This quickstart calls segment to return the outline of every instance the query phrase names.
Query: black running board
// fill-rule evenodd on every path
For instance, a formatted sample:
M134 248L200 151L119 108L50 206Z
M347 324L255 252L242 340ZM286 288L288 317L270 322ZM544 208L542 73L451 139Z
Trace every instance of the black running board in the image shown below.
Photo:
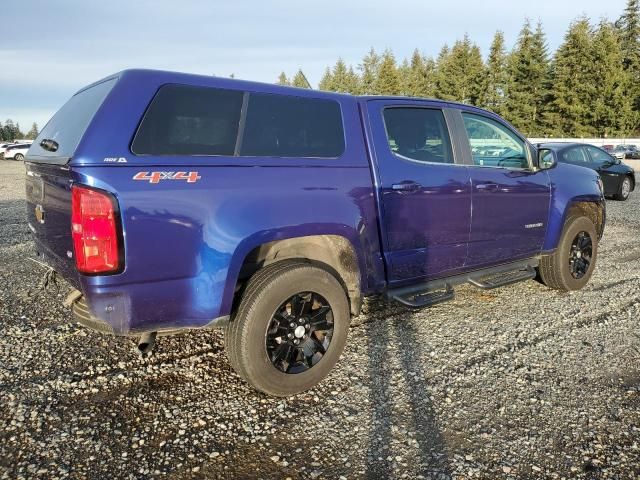
M420 284L388 290L385 295L389 299L411 308L418 309L444 302L455 298L454 286L467 283L482 289L492 289L531 279L536 276L535 268L539 263L537 258L496 266L446 278L434 280Z

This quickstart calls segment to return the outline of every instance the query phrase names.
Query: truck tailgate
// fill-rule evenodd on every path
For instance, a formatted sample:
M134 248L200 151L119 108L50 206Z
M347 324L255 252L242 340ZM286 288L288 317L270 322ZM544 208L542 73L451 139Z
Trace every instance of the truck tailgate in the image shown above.
M73 246L71 232L71 172L68 166L63 165L26 163L26 184L27 220L34 237L36 253L39 260L50 266L77 287L77 275L73 254Z

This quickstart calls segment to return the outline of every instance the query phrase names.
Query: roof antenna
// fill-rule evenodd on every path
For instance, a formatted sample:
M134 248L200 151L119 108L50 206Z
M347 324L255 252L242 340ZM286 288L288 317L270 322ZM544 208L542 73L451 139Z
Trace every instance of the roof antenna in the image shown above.
M313 89L313 88L307 78L303 71L300 68L299 71L307 85L309 89Z

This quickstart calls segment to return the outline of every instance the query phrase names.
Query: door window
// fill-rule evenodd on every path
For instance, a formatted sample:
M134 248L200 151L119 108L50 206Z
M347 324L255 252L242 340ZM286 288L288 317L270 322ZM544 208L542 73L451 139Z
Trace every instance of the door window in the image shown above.
M577 165L584 166L588 166L590 162L584 148L578 146L566 150L561 154L562 158L565 162Z
M441 110L413 107L393 107L384 109L383 114L389 147L394 154L402 158L420 162L445 163L454 163L449 136L444 116Z
M512 131L498 122L486 117L463 112L464 125L468 136L474 164L480 166L519 169L529 169L529 164L526 143Z
M612 164L612 157L605 152L595 147L589 146L584 147L587 149L590 155L593 165L599 166L607 163Z

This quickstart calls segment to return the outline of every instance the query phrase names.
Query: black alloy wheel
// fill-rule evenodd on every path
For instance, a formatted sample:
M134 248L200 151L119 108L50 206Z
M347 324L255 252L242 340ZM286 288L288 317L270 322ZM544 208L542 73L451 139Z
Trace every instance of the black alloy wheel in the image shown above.
M569 263L571 275L576 279L581 279L588 272L592 257L593 251L593 244L590 234L584 231L582 231L577 234L572 242L569 255Z
M319 294L307 291L298 293L292 296L280 305L273 315L267 329L265 346L267 354L274 367L284 373L291 374L299 374L312 368L320 362L330 346L334 331L334 321L333 312L327 300Z

